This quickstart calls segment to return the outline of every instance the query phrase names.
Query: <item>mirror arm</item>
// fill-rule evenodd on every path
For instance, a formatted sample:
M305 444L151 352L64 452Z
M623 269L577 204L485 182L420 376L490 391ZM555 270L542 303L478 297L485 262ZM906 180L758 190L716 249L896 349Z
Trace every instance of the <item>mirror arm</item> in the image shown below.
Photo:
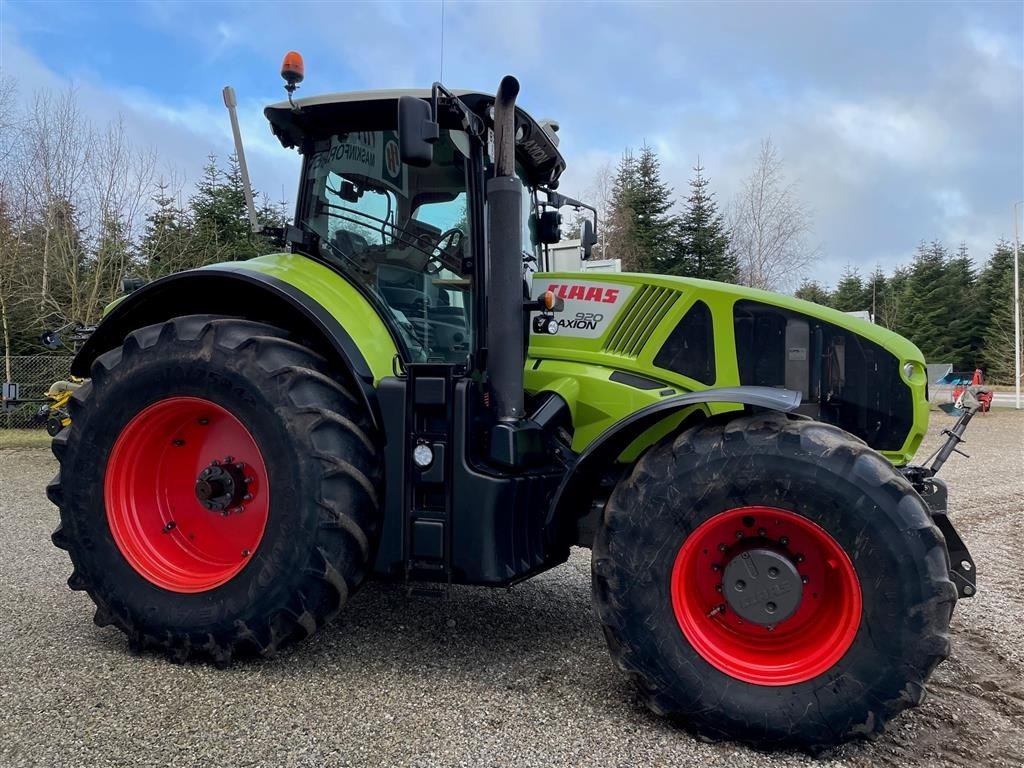
M545 187L541 188L547 195L547 200L545 205L553 208L570 207L576 210L585 209L591 211L595 232L598 231L598 212L596 207L557 192L549 188Z
M483 120L439 81L432 84L431 99L434 120L438 122L440 97L444 97L445 105L454 111L460 118L463 129L471 135L478 138L485 134L485 126Z

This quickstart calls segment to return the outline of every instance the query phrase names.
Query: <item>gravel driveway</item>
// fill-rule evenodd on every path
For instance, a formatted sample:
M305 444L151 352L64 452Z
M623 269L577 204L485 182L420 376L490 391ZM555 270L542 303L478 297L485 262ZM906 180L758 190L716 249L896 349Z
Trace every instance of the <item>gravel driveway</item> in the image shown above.
M94 627L89 598L65 588L70 561L49 543L57 516L43 492L56 467L47 450L0 450L0 746L1 765L322 765L513 766L1024 765L1024 604L1021 530L1024 525L1024 414L998 412L978 417L968 433L970 461L955 455L942 473L950 483L953 518L978 563L980 595L959 605L953 620L953 655L934 675L925 704L897 719L881 741L844 746L815 760L803 754L765 754L728 744L704 744L646 712L610 661L590 604L589 551L577 550L567 564L510 591L458 588L446 602L406 597L400 588L372 584L360 591L334 625L274 661L241 663L223 672L203 663L177 666L152 655L130 656L120 632ZM936 413L929 446L949 419Z

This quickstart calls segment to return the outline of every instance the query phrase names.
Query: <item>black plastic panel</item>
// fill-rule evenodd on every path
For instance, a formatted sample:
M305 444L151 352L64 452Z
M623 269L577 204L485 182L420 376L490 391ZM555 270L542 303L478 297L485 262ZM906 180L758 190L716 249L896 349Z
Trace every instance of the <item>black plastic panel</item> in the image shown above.
M660 349L653 362L656 367L671 371L708 385L713 385L716 380L716 374L714 344L714 330L711 312L705 302L698 300L686 313L673 330Z
M804 314L757 302L740 300L734 306L734 327L741 385L796 387L794 379L799 380L799 388L807 393L806 402L817 405L817 414L808 414L821 421L834 424L859 437L877 450L899 450L913 424L913 392L901 379L899 359L881 346L849 330ZM790 344L795 326L805 328L807 341L796 346Z

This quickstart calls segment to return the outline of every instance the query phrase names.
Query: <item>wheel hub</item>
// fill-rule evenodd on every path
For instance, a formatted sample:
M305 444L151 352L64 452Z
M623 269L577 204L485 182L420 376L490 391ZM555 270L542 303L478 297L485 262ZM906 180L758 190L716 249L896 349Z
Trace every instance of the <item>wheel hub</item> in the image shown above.
M722 590L729 607L743 620L764 626L772 626L792 616L800 606L803 589L802 579L794 563L786 556L772 549L758 547L743 552L730 560L723 571Z
M233 463L230 459L223 463L215 460L199 473L195 486L195 495L199 502L208 510L219 512L226 512L240 507L247 494L247 481L244 473L245 467L243 462Z

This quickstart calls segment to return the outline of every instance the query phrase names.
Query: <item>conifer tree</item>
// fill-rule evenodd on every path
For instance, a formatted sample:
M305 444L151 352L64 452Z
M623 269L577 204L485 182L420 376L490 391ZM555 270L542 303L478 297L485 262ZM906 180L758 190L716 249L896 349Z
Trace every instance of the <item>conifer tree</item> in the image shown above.
M961 244L957 252L947 263L944 292L948 299L948 309L949 313L945 343L948 349L949 358L954 364L957 370L971 370L981 362L981 338L979 309L976 299L976 276L974 266L965 244Z
M664 273L668 265L670 250L670 235L673 223L668 211L673 207L672 190L661 180L660 163L654 150L645 143L641 148L637 164L637 187L633 194L634 234L641 257L640 266L644 272Z
M140 269L147 278L152 279L183 269L199 266L190 259L192 234L190 223L170 192L168 183L162 179L157 182L157 188L152 199L154 207L146 217L146 224L140 245Z
M816 303L823 306L831 306L831 295L827 288L816 281L804 279L794 294L796 298Z
M709 188L709 180L703 174L704 169L698 158L690 184L691 189L684 212L675 223L675 235L667 271L672 274L733 283L738 280L739 270L735 255L728 252L728 237L724 217L718 210L714 195Z
M1001 240L996 246L991 257L977 279L977 297L981 349L980 360L988 382L1013 384L1014 368L1013 278L1013 249L1011 243Z
M943 244L937 241L927 244L922 241L919 245L907 277L902 321L899 331L917 345L928 362L950 362L951 346L948 342L948 327L951 315L949 304L953 298L948 293L946 274L948 256Z
M612 189L612 201L608 240L609 255L621 259L623 271L664 272L670 252L669 239L672 222L668 212L672 208L671 189L661 181L660 164L654 150L645 144L637 157L629 149L625 152L618 167Z
M870 300L866 293L864 283L857 269L848 264L832 295L832 306L840 311L847 312L859 311L869 309Z

